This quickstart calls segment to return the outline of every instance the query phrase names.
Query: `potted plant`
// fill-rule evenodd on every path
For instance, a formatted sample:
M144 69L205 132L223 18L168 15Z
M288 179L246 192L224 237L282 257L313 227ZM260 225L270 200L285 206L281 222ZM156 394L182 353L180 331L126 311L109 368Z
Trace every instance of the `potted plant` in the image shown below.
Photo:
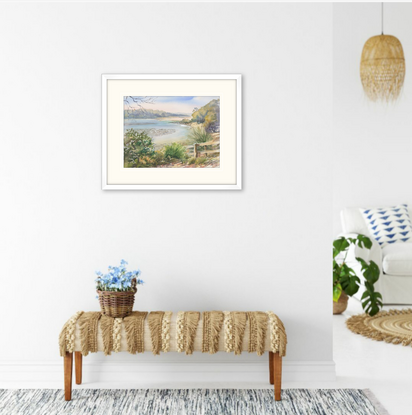
M358 292L360 285L360 280L357 276L354 270L347 265L346 261L350 246L353 246L368 249L372 248L372 242L367 236L359 234L356 238L340 237L333 242L333 314L339 314L346 310L348 298ZM374 284L379 280L380 272L378 265L373 261L367 262L361 258L355 257L356 261L361 265L361 270L362 274L365 279L365 291L361 298L362 306L366 313L372 316L376 314L382 306L382 295L374 290Z
M96 287L100 304L102 313L115 318L122 318L131 314L133 307L135 295L137 291L137 285L144 284L143 280L139 279L140 270L131 271L127 271L126 266L128 264L125 260L121 260L120 266L116 267L108 266L108 274L104 274L99 271L95 271L98 277L96 280L97 285Z

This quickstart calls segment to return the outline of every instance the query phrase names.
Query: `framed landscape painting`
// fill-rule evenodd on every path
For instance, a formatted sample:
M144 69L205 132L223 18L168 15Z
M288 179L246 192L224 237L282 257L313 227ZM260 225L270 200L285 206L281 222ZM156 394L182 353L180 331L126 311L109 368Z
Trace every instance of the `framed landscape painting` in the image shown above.
M118 189L122 190L129 189L241 189L241 75L102 75L102 186L103 190Z

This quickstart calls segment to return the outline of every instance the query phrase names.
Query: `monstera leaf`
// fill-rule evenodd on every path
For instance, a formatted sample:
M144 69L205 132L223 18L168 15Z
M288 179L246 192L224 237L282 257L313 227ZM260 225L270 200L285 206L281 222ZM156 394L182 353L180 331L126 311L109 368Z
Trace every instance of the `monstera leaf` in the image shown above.
M362 273L366 280L372 284L376 283L378 280L380 275L380 271L378 266L374 261L370 261L369 265L361 258L357 257L356 259L361 265Z
M371 249L372 245L372 241L367 237L361 234L357 236L356 241L355 243L361 248Z
M360 279L356 276L346 276L341 278L341 284L343 289L347 295L352 296L356 293L358 292L360 284Z
M383 304L382 300L382 296L379 292L375 292L373 284L369 283L370 282L365 282L365 287L366 289L361 299L362 301L362 305L366 313L372 316L378 313Z

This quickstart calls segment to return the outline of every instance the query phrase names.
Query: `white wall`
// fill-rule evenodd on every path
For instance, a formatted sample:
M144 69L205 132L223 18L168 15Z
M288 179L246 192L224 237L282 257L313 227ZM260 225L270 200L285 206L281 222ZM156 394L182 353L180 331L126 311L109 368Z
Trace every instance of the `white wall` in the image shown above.
M333 177L334 187L334 234L341 232L339 211L346 206L384 206L402 203L412 203L412 191L409 183L411 176L412 136L412 95L411 68L412 48L411 3L385 3L384 15L385 19L384 31L399 38L403 45L406 62L406 75L403 93L397 103L391 105L375 104L368 101L363 92L359 74L360 60L363 46L368 38L381 33L381 3L334 3L333 8L333 83L334 131Z
M57 337L63 323L77 310L97 310L94 288L94 271L126 258L133 267L140 267L148 284L138 291L135 307L142 310L274 310L285 322L289 338L286 367L304 362L310 365L332 362L332 340L330 282L330 254L332 198L331 162L332 72L332 6L325 4L206 4L17 3L0 5L0 49L2 53L0 147L2 282L0 293L1 338L0 359L9 365L10 374L18 362L25 373L43 362L61 376ZM101 73L241 73L243 77L243 165L244 191L101 191ZM191 356L133 356L125 354L111 357L111 362L159 362L248 362L257 367L265 360L252 356ZM258 378L266 381L266 362ZM22 376L15 372L13 378L18 386ZM102 357L90 356L85 361L94 361Z

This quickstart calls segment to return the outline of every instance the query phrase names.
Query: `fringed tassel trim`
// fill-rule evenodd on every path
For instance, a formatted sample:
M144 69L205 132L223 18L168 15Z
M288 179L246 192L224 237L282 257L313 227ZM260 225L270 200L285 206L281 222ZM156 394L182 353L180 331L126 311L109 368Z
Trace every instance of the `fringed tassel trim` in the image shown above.
M257 345L257 325L256 321L255 314L254 312L249 312L247 313L249 324L249 341L248 352L251 353L256 351Z
M126 334L126 337L128 352L132 354L136 354L138 349L137 344L138 337L137 336L137 320L135 317L134 313L132 311L132 314L124 318L124 322Z
M186 341L185 348L185 352L187 356L193 354L194 348L194 343L196 335L197 328L200 318L200 312L185 312L185 329L186 333L185 340Z
M170 347L170 326L172 314L171 310L167 312L165 312L165 313L162 320L162 352L166 353L169 351Z
M202 353L207 353L209 352L209 348L210 328L210 312L203 312L202 318L203 324L203 328L202 349Z
M75 346L75 329L76 323L79 318L83 313L83 311L79 311L69 319L65 324L60 334L59 339L60 352L61 356L65 356L66 351L73 353Z
M248 314L245 312L231 312L233 324L232 330L232 334L234 341L234 351L235 355L239 355L242 353L243 343L246 326Z
M101 316L101 312L87 312L82 314L78 321L80 337L81 352L83 356L87 356L89 352L97 352L97 327L98 321Z
M59 335L59 348L60 354L62 357L65 356L66 350L66 333L67 327L69 322L67 321L64 325Z
M183 352L185 347L185 342L184 317L185 313L183 312L178 312L177 317L176 323L177 337L177 352Z
M157 311L155 312L151 312L148 317L148 323L150 331L151 336L152 350L153 354L156 355L160 354L160 351L162 347L162 320L164 315L164 311Z
M210 315L210 323L209 346L209 353L214 354L218 351L219 347L219 341L224 319L224 313L220 311L213 311Z
M214 311L210 312L203 312L203 331L202 352L205 353L215 354L218 351L220 334L223 325L224 319L224 313L220 311Z
M100 325L102 333L102 338L103 342L104 350L103 349L105 355L110 355L112 350L113 350L113 334L114 318L104 315L103 314L100 320Z
M177 352L184 352L188 355L192 354L194 349L194 340L195 340L198 323L200 319L200 312L178 312L176 324L177 332Z
M89 352L94 353L98 352L98 344L97 340L98 332L98 324L100 319L102 315L100 312L94 312L90 318L88 326L88 340Z
M131 315L124 318L124 326L126 333L127 346L128 350L131 354L142 353L144 352L144 323L148 312L132 312Z
M121 344L121 327L123 319L121 318L116 318L114 319L113 328L113 351L116 353L120 352Z
M234 345L233 330L232 332L233 326L233 321L231 313L225 310L224 314L224 318L225 338L225 351L229 353L233 351L234 349Z
M80 337L81 352L83 356L87 356L89 351L88 338L88 328L89 320L91 313L87 312L80 317L78 321Z
M274 353L279 353L282 357L286 355L286 351L287 339L286 332L283 324L279 317L271 311L268 311L267 313L269 317L270 327L271 351Z
M145 320L148 314L148 312L137 312L135 322L136 331L135 335L136 341L136 349L137 353L144 353L144 328Z
M256 350L255 350L258 356L260 356L264 354L265 348L266 337L268 322L268 316L266 313L262 312L254 312L254 316L256 324Z

